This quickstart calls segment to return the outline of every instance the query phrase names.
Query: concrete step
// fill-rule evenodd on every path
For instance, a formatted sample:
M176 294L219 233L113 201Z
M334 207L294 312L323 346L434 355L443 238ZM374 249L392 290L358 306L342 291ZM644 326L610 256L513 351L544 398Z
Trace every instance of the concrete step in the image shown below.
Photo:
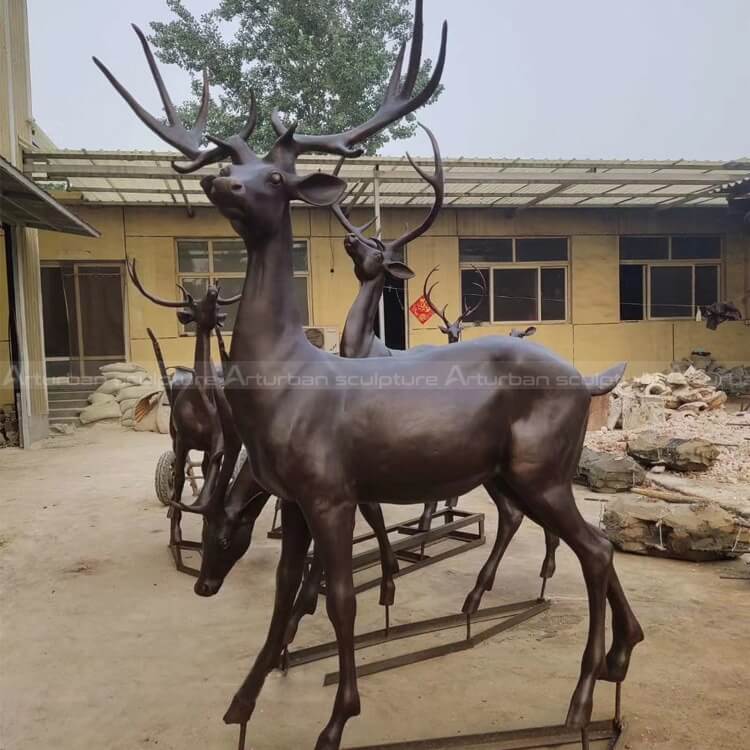
M48 393L65 392L84 392L89 393L94 391L99 385L99 383L93 383L89 382L85 383L67 382L52 383L48 382Z
M68 417L77 418L83 409L75 407L77 408L50 408L49 413L50 418L55 417Z
M49 425L60 424L73 424L77 426L81 426L78 417L59 417L50 415L49 420Z
M64 405L70 402L80 402L87 403L89 394L84 392L61 392L63 393L48 394L48 400L50 404Z

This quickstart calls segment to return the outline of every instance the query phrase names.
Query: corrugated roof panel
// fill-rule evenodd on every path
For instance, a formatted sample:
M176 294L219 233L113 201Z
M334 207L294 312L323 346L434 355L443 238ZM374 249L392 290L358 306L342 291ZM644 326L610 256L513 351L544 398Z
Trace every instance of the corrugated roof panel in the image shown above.
M566 193L574 193L592 195L596 195L608 192L618 187L619 183L603 183L599 184L572 184L561 192Z
M608 207L610 206L614 206L626 200L623 196L614 196L610 197L606 196L598 197L585 199L584 201L579 204L583 207L604 206Z
M611 191L611 194L618 194L623 193L633 195L645 194L650 193L657 189L665 187L665 185L655 185L633 184L626 184L618 187Z

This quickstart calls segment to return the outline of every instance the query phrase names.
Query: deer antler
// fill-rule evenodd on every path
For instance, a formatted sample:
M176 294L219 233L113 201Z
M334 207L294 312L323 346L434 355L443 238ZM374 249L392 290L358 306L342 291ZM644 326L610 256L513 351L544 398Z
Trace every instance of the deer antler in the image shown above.
M424 125L419 123L429 137L432 145L435 167L434 175L430 176L419 166L415 162L407 152L407 157L411 165L428 184L432 187L435 194L435 199L429 214L420 226L408 232L398 239L388 244L390 250L395 250L405 246L410 242L424 234L434 223L442 208L445 194L444 173L442 160L438 143L432 131Z
M480 276L481 283L475 282L475 286L480 289L481 293L478 302L470 308L466 307L465 308L463 313L455 323L459 324L463 323L465 319L471 316L482 304L488 293L486 280L484 275L476 266L472 266L473 270Z
M433 95L440 84L445 62L447 41L447 22L443 24L440 52L433 73L425 87L417 95L413 93L421 65L423 30L423 0L416 0L413 35L407 72L401 87L401 77L407 42L402 45L382 103L375 114L364 123L342 133L325 135L295 135L296 124L287 129L276 110L272 115L272 123L279 137L273 150L287 152L292 160L304 153L313 151L334 154L346 157L358 157L364 153L364 148L353 148L425 104Z
M450 327L451 325L446 316L447 304L443 307L442 311L438 310L431 300L431 295L432 291L440 282L435 282L428 288L428 284L431 277L439 268L439 266L435 266L426 277L423 289L423 297L432 311L442 319L446 327Z
M177 285L182 291L185 296L182 301L176 301L166 300L156 296L146 290L139 279L136 268L136 260L134 259L126 262L129 275L133 283L143 296L158 305L170 308L183 308L191 305L194 301L192 296L181 285Z
M167 120L166 124L153 116L144 108L138 102L97 57L93 57L94 62L124 99L142 122L164 141L177 149L191 161L187 164L173 163L173 168L180 173L187 173L195 171L204 166L217 162L234 155L231 146L221 143L210 149L201 150L201 143L208 116L210 102L208 73L204 70L201 104L194 126L188 130L180 120L175 107L169 95L147 39L141 29L133 23L133 28L138 36L162 101ZM254 94L251 94L251 103L250 112L246 124L234 138L238 138L243 142L247 140L255 128L257 120L257 109Z

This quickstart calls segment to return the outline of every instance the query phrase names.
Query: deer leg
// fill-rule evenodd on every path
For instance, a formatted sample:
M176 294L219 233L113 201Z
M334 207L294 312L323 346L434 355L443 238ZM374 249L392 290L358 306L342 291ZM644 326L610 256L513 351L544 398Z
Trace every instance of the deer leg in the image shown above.
M244 724L248 722L252 714L267 674L278 664L283 645L284 637L291 613L295 597L302 578L305 559L310 542L310 533L304 517L298 505L289 501L282 501L282 527L283 531L281 555L277 571L277 587L273 613L266 641L258 655L250 672L235 695L224 717L225 724Z
M399 570L398 561L392 549L389 541L381 506L377 504L364 503L359 505L360 512L375 533L380 551L382 575L380 593L380 604L387 607L392 606L395 600L395 589L394 576Z
M586 647L582 659L579 680L570 703L566 724L569 728L582 729L590 723L593 705L593 698L596 681L606 668L605 649L606 599L610 584L613 554L612 544L596 529L584 521L576 505L570 485L559 485L547 486L544 477L517 477L507 476L507 481L513 488L512 496L520 508L529 510L528 515L543 523L544 527L564 540L572 549L580 561L586 584L589 603L589 629Z
M433 517L437 509L438 502L430 502L424 504L424 508L419 523L419 531L424 532L429 531L431 527Z
M294 605L284 639L284 647L289 646L295 639L300 622L305 615L313 615L316 610L320 589L320 585L323 571L321 561L316 548L310 569L305 577Z
M546 580L554 576L556 569L556 551L560 543L559 537L544 529L546 554L542 566L540 577Z
M466 614L473 614L477 612L480 606L482 597L486 591L490 591L493 587L498 567L511 540L520 526L523 519L523 514L494 483L488 482L484 487L496 505L498 512L498 529L496 538L489 557L479 573L475 587L467 596L462 611Z
M309 515L316 548L320 553L326 573L327 587L327 611L335 632L338 645L340 681L331 718L318 739L315 750L338 750L346 723L349 718L359 715L360 708L354 651L354 628L356 609L352 567L352 547L355 511L355 504L346 501L337 503L327 500L321 504L321 511Z
M179 503L181 500L185 482L185 468L189 452L185 447L183 441L177 436L174 442L175 461L174 466L174 490L173 501ZM173 505L169 509L167 514L170 521L170 532L169 545L176 557L176 562L181 566L181 553L178 546L182 542L181 525L182 511L177 507Z
M607 596L612 612L613 643L606 657L606 669L600 674L600 678L612 682L622 682L626 678L633 649L644 640L644 633L626 597L613 565L611 572Z

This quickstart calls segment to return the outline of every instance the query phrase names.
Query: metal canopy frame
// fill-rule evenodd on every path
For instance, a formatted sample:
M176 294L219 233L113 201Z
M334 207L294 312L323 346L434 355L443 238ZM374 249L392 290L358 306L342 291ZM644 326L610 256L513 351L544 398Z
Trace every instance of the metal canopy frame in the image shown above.
M5 159L0 156L0 220L10 225L75 234L95 238L101 236L97 230L78 217Z
M446 206L461 208L493 207L520 210L532 208L649 208L662 210L680 207L726 207L726 194L720 188L750 178L750 158L731 162L677 160L666 161L473 159L445 159ZM80 204L194 207L211 205L198 184L202 175L217 171L215 166L182 177L173 171L171 164L180 158L175 152L67 151L25 151L24 170L32 179L61 189L55 195ZM423 182L405 158L366 157L345 163L340 174L349 184L346 200L351 206L374 207L378 193L382 207L418 207L431 203ZM332 171L337 159L326 156L308 156L298 159L299 172ZM430 159L416 159L427 167Z

